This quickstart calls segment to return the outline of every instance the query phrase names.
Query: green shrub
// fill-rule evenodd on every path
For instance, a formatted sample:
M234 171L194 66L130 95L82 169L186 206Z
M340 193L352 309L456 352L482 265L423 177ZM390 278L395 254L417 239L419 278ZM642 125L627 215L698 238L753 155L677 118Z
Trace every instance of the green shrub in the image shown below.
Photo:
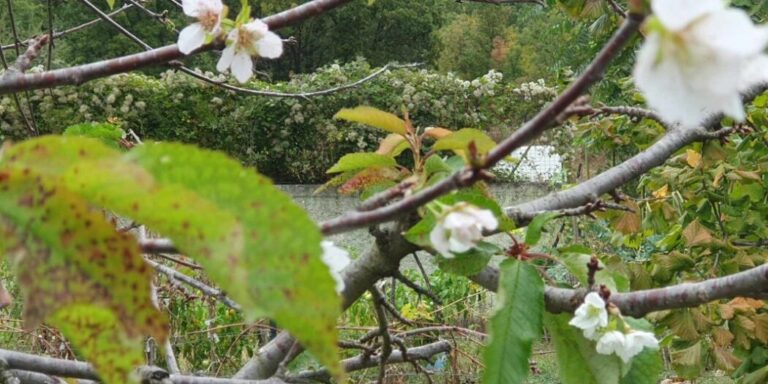
M60 133L68 126L85 122L111 122L132 130L144 139L181 141L225 151L272 177L278 182L290 183L321 182L327 180L325 170L346 153L375 149L382 134L364 127L332 120L332 116L341 108L366 104L397 113L407 107L413 121L420 126L440 126L448 128L478 127L487 130L496 137L515 129L518 124L551 97L550 92L532 98L519 92L519 86L503 83L503 74L493 71L469 82L456 76L422 69L392 69L360 87L310 99L249 96L225 90L174 71L167 71L157 78L135 73L119 75L90 82L78 87L66 87L30 93L38 130L44 133ZM293 93L324 89L350 83L369 75L374 69L361 59L344 65L333 64L310 74L297 75L291 81L274 84L258 81L249 84L252 88ZM28 133L12 99L7 96L0 99L0 131L6 138L19 139ZM207 73L211 77L224 81L224 76Z

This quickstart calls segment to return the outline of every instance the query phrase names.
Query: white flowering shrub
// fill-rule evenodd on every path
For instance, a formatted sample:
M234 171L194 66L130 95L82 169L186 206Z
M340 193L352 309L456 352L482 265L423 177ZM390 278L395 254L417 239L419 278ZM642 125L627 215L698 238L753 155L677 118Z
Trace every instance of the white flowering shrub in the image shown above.
M122 74L84 84L79 87L66 87L31 92L31 100L40 132L60 133L68 126L84 122L110 121L149 139L191 142L210 148L224 150L282 182L317 182L326 180L325 171L341 154L375 149L383 135L373 130L350 124L340 124L332 119L333 111L356 104L369 104L395 112L406 106L417 124L426 126L469 127L487 128L493 136L515 129L522 120L518 117L533 113L541 103L528 103L526 111L518 112L520 96L513 92L514 85L503 83L503 74L493 71L469 82L451 74L443 74L421 69L391 69L360 87L313 99L240 96L174 71L167 71L157 78L136 73ZM252 79L251 88L293 93L312 91L350 83L367 75L373 70L368 63L361 59L344 65L332 64L310 74L296 76L289 81L273 84ZM21 138L28 132L9 95L0 98L0 133L13 138ZM228 80L224 73L199 72L217 81Z

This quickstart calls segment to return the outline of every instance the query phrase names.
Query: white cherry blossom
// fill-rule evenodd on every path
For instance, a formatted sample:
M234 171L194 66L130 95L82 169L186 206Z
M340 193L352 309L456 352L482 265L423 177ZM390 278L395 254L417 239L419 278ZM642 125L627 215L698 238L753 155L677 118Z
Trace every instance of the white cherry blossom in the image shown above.
M454 254L466 252L475 247L479 241L483 238L483 230L495 230L498 226L498 221L491 211L486 209L482 209L466 203L459 203L448 209L446 214L439 218L437 223L430 233L430 241L435 249L442 255L447 258L453 258Z
M345 285L341 275L341 271L348 266L351 261L348 252L341 248L340 248L330 241L322 241L321 244L323 251L322 260L328 267L331 275L336 283L335 291L340 294L344 289Z
M586 295L584 302L576 309L574 318L570 320L569 324L578 328L582 329L585 337L593 340L597 338L599 329L608 326L608 315L605 301L601 298L599 294L594 291Z
M617 331L609 331L602 335L598 341L596 347L596 351L601 354L609 355L612 354L618 354L624 351L625 346L626 338L623 332Z
M652 9L655 16L649 22L649 33L643 46L639 52L634 72L635 83L645 97L649 106L657 111L667 122L688 127L699 126L710 114L723 113L739 121L746 119L740 94L754 86L768 81L768 57L763 52L768 42L768 28L754 24L746 12L735 8L728 8L723 0L652 0Z
M223 50L222 55L217 64L217 71L224 72L229 70L239 82L244 83L252 76L253 68L252 56L259 56L267 58L276 58L282 55L283 50L282 39L276 34L270 31L268 25L260 20L253 20L232 30L227 37L227 47Z
M188 54L200 47L204 44L209 36L217 37L221 30L221 23L224 6L221 0L183 0L182 3L183 10L186 15L197 19L198 21L187 26L180 32L178 40L178 50L184 54Z
M607 355L611 354L615 354L621 358L624 363L629 363L633 357L641 353L644 348L649 348L656 349L659 347L658 342L653 333L633 330L626 334L619 331L611 331L604 334L599 340L596 347L598 353Z

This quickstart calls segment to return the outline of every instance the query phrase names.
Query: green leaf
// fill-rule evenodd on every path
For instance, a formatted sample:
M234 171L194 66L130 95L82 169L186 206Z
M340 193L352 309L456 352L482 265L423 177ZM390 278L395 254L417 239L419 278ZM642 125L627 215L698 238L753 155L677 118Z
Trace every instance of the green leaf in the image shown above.
M389 167L393 167L397 165L396 161L390 156L373 153L352 153L344 156L331 168L326 173L337 173L368 168Z
M544 285L536 268L529 264L513 260L507 260L501 264L497 308L490 321L491 332L489 345L485 348L484 357L485 369L482 382L489 384L504 383L522 383L530 371L529 360L533 343L540 337L542 329L542 317L544 310Z
M116 149L120 149L120 141L125 136L125 132L115 125L107 123L83 123L81 124L73 125L66 128L62 135L65 136L80 136L98 139L109 146Z
M321 233L307 213L266 178L220 153L179 144L153 143L134 148L126 157L149 171L159 183L183 186L233 215L244 227L244 253L238 262L244 267L248 277L242 281L216 281L230 294L239 289L253 301L254 307L245 309L245 315L251 320L264 316L275 319L279 326L286 329L338 378L342 375L337 348L336 320L340 314L341 302L327 267L321 260ZM211 263L207 271L226 270L231 269L230 258Z
M544 324L552 336L556 351L560 379L563 384L615 384L620 382L622 365L620 359L613 355L601 355L596 352L595 343L584 338L580 330L568 324L573 314L560 314L556 315L544 313Z
M431 248L432 245L429 239L429 234L436 224L436 217L429 211L423 218L407 231L404 233L404 237L410 242L421 247Z
M496 143L484 132L476 129L468 128L464 128L438 140L433 147L434 150L467 150L470 143L474 142L478 152L479 153L483 154L488 152L496 146Z
M154 307L150 296L152 271L145 263L133 238L129 234L118 233L101 212L93 210L90 204L52 180L27 168L5 162L0 174L0 242L16 271L25 302L24 315L27 327L34 327L45 321L59 328L95 368L107 383L124 383L130 381L127 368L142 362L142 338L148 334L161 341L167 337L168 319ZM95 312L86 322L81 306L86 304ZM109 319L120 319L119 326Z
M746 375L741 379L740 384L765 384L768 380L768 365L761 368Z
M342 376L335 342L337 338L335 325L341 306L334 282L320 256L322 236L314 223L300 207L262 176L220 153L178 144L151 143L139 146L117 159L105 155L106 147L86 138L49 138L29 140L20 148L13 147L6 151L8 157L53 175L60 174L67 184L94 203L134 219L155 231L169 236L180 249L203 265L208 275L242 306L248 321L260 317L271 317L288 330L337 377Z
M108 5L110 9L114 9L115 1L117 0L106 0Z
M499 247L490 243L484 242L479 242L475 248L463 253L455 254L453 258L446 258L440 255L436 256L437 262L440 269L446 272L462 276L471 276L480 272L486 267L493 256L500 253Z
M526 232L525 243L530 246L534 246L540 241L541 237L541 233L544 226L547 223L558 216L558 212L546 212L535 217L528 226Z
M334 119L340 119L365 124L392 133L402 135L406 135L406 124L404 120L393 114L368 106L360 106L350 109L343 109L334 115Z

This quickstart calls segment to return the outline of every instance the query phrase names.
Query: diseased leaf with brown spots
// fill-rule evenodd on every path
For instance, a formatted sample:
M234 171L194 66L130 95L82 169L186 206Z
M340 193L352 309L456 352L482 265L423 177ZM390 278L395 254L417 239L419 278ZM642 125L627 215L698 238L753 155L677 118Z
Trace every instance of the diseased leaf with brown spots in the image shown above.
M207 270L211 278L217 281L244 281L247 277L247 266L242 262L243 242L243 229L234 215L206 199L180 185L157 182L154 176L136 164L120 159L88 162L73 166L62 176L64 184L94 203L145 225L149 228L174 240L174 244L183 252L195 257ZM225 286L228 293L243 306L256 305L247 294L237 295L237 291Z
M141 355L141 338L147 334L163 341L167 335L168 319L152 305L150 293L151 270L144 262L135 241L129 235L116 232L100 211L93 210L88 203L71 192L28 169L6 169L0 169L0 211L3 246L17 272L23 295L26 326L33 327L47 320L61 329L88 361L92 363L108 383L121 383L130 381L121 367L132 366L138 362L130 356ZM81 328L82 322L69 322L71 316L57 317L57 313L69 313L73 306L88 304L121 320L119 327L111 326L110 334L118 337L99 335L107 341L96 343L79 343L78 337L88 330ZM96 335L100 327L91 332Z
M303 210L266 178L222 154L185 145L165 143L149 143L135 148L125 155L125 159L141 166L154 176L158 184L180 186L194 192L237 218L244 228L244 254L237 259L220 260L207 266L206 271L213 276L222 274L218 269L229 270L235 265L243 265L247 275L243 280L214 280L235 299L247 297L255 305L246 307L243 301L244 311L249 320L263 315L275 319L279 326L288 330L322 363L338 378L342 375L337 348L336 320L340 314L341 302L334 289L335 284L320 256L322 236L316 225Z
M337 333L335 326L342 305L334 290L335 284L321 258L321 233L306 213L264 177L222 154L177 144L148 144L137 147L119 159L102 144L92 139L43 137L6 149L15 167L32 166L52 178L58 177L91 202L134 219L171 238L181 249L200 262L214 281L243 306L248 319L266 316L275 319L280 326L288 330L337 377L342 376L336 345Z
M380 168L371 168L365 169L357 173L338 188L338 193L345 195L349 195L374 185L396 180L400 176L400 172L396 168L390 167L384 167Z
M144 363L144 357L141 348L135 348L136 340L126 338L122 328L121 320L114 312L102 307L86 304L77 304L60 309L48 318L50 324L60 329L79 350L86 350L99 351L99 375L105 383L123 383L127 381L136 382L135 368Z

